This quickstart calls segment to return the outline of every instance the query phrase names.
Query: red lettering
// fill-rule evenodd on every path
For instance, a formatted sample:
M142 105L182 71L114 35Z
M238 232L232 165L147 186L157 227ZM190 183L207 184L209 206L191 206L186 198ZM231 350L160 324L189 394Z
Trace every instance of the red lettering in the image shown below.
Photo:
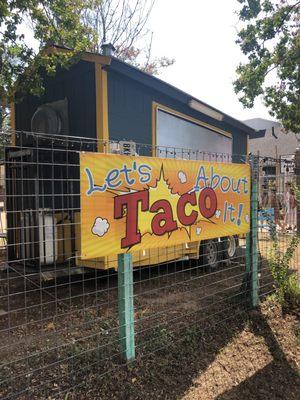
M196 222L198 214L198 212L194 210L189 214L191 215L186 215L185 208L188 203L194 206L197 204L196 196L195 192L190 192L192 193L187 193L182 195L179 199L177 205L177 216L181 224L188 226L192 225Z
M158 200L153 203L150 209L150 212L156 212L161 209L164 211L155 215L152 220L151 225L152 230L153 234L160 236L164 235L166 233L171 232L177 229L177 223L173 219L172 208L170 204L167 200Z
M208 219L212 217L215 213L217 208L217 197L215 191L211 188L208 187L203 189L200 193L198 203L200 212L203 217Z
M153 217L151 223L151 228L154 235L161 236L167 233L174 231L178 228L177 222L173 219L173 212L172 207L169 201L164 199L158 200L153 203L149 209L149 190L143 190L136 192L130 193L114 197L114 218L119 219L126 217L125 237L121 238L121 248L128 248L141 242L141 233L138 226L139 203L141 203L141 212L149 211L152 213L156 213ZM190 226L194 224L198 217L198 211L193 210L187 215L186 210L187 203L193 206L197 205L196 192L182 194L178 200L177 205L177 216L180 223L185 226ZM211 187L207 187L201 190L198 201L199 210L202 216L208 219L214 216L217 208L217 197L215 192ZM123 214L126 210L126 215Z
M123 218L123 212L125 208L127 210L126 219L126 236L121 239L121 248L126 248L134 245L141 242L141 234L138 228L138 203L141 202L141 211L148 211L149 207L149 190L145 190L118 196L114 197L114 218L117 219Z

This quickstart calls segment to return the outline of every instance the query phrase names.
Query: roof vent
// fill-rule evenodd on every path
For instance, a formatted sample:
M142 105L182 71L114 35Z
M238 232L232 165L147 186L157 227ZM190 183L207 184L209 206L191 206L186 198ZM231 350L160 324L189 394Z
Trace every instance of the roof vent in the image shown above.
M114 53L116 49L115 48L111 43L105 43L101 45L102 53L105 56L113 56Z

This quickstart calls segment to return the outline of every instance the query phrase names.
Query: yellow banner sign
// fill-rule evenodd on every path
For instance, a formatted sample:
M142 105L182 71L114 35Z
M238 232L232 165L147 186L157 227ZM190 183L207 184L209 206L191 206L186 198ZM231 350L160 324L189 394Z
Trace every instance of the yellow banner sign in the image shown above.
M81 258L86 259L146 249L170 246L182 243L237 234L249 232L250 198L250 169L248 164L231 164L148 157L141 157L94 153L81 153L80 158L81 206Z

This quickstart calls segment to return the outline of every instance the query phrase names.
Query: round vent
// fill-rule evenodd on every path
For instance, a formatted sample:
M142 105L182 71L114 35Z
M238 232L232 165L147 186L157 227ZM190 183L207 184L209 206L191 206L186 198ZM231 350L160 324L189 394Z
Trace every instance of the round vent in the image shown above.
M34 132L46 133L51 134L60 134L61 130L61 119L57 111L50 106L46 105L41 105L36 111L32 117L31 122L31 130Z

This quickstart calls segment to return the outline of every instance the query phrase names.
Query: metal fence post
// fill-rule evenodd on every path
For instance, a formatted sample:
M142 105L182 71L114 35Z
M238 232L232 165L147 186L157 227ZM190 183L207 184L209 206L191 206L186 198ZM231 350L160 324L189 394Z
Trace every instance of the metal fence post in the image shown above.
M258 282L258 243L257 239L258 229L258 186L259 164L259 158L253 155L252 162L252 168L251 191L251 229L250 233L251 237L251 247L250 245L251 253L251 305L255 308L258 304L259 297L258 292L259 287Z
M132 254L118 254L118 300L119 322L119 333L121 350L123 358L127 361L131 360L135 358L135 347L134 324L134 316L133 293L133 271Z
M299 146L296 150L295 157L295 165L296 183L299 189L300 185L300 149ZM298 202L297 207L297 234L300 235L300 205Z
M246 273L247 277L248 277L251 271L251 230L250 231L246 236L246 250L245 257ZM251 227L249 228L251 229ZM251 214L251 211L250 212Z

